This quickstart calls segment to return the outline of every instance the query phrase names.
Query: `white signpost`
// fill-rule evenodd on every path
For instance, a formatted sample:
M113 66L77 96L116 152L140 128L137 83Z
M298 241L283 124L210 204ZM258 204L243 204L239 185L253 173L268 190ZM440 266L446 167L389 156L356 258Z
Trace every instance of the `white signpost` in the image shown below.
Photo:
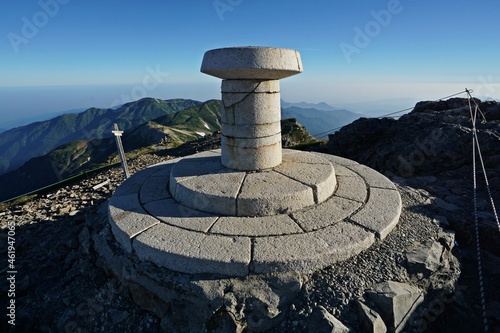
M115 135L116 139L116 142L121 162L124 173L126 179L130 177L130 175L127 164L126 158L123 147L122 143L121 138L123 131L119 131L118 126L115 122L114 124L114 130L111 132Z

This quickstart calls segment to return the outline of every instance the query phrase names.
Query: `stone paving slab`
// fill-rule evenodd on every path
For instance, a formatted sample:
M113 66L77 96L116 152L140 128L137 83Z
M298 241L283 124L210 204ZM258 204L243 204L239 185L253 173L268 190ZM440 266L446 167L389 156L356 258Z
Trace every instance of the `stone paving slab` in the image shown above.
M281 215L262 217L223 217L219 218L210 230L210 233L216 234L233 235L257 237L260 236L274 236L288 234L302 233L303 231L290 216L283 214Z
M282 164L275 168L274 170L288 177L310 186L312 188L314 193L315 203L321 203L331 196L335 190L336 186L336 182L335 171L332 164L326 160L315 155L301 153L303 154L290 154L284 155Z
M335 165L345 166L348 167L353 166L360 165L358 162L345 158L333 155L313 152L313 154L316 154L321 156L333 163Z
M401 199L398 190L371 188L369 198L364 208L351 217L352 221L359 224L376 233L377 237L382 240L391 232L398 222L402 206Z
M323 203L302 211L292 213L293 217L300 226L307 232L317 230L339 222L350 216L362 206L362 203L355 201L335 196L330 198L330 199Z
M201 273L219 274L233 276L248 276L248 269L251 257L251 240L247 237L229 237L192 232L164 224L158 224L136 237L133 242L134 251L141 260L148 260L158 265L175 271L192 274Z
M256 238L254 242L252 266L252 271L257 274L290 271L311 272L322 267L326 266L323 255L327 251L329 244L324 240L318 237L313 233L299 234L280 236Z
M169 176L157 176L157 172L151 176L151 177L147 179L143 185L140 190L140 202L143 204L153 201L161 200L162 199L171 198L170 191L168 190ZM171 169L170 167L166 169Z
M362 174L362 176L368 185L368 186L396 190L395 184L386 177L374 170L364 165L359 164L359 165L350 166L349 168L359 174Z
M314 198L312 188L282 175L276 172L272 172L253 173L247 174L242 186L241 191L237 199L237 216L252 216L256 210L262 215L274 215L296 210L314 204ZM267 186L270 184L274 186Z
M334 168L330 162L318 155L302 152L295 152L285 155L283 163L271 171L259 172L257 177L252 173L230 169L219 169L220 165L211 157L206 169L200 162L208 158L207 156L198 158L199 154L180 161L178 166L173 167L171 180L175 185L170 186L174 198L183 205L206 212L230 216L261 216L300 209L325 200L332 195L336 187L336 180ZM259 178L258 193L247 186L255 177ZM271 212L265 202L273 202L274 205ZM193 168L197 168L199 174L191 177ZM236 203L241 197L242 206ZM244 210L237 210L236 207L243 207ZM310 187L311 191L300 184ZM183 168L182 173L176 170Z
M152 166L148 167L147 169L155 170L155 171L152 175L152 177L170 177L171 171L172 168L175 163L176 159L172 159L174 160L169 160L165 162Z
M152 168L149 169L147 168L136 173L129 178L124 181L114 192L113 196L119 196L139 193L140 189L146 180L153 174L159 170Z
M375 235L372 233L360 227L348 222L343 221L331 226L327 227L316 233L318 237L326 241L329 245L328 251L331 264L341 261L358 254L372 245L375 241Z
M218 216L213 215L203 212L201 212L179 204L174 199L164 199L166 200L155 201L144 205L145 210L150 214L165 223L182 228L194 231L207 232L218 218Z
M318 164L331 165L331 162L321 154L310 152L306 152L288 149L283 149L283 160L290 163L294 163L313 164L313 165Z
M335 164L335 173L337 177L360 177L359 174L356 173L347 167L337 164Z
M214 173L225 168L222 164L219 156L212 154L208 156L200 156L184 158L174 165L171 170L169 186L170 192L173 197L175 197L177 184L190 178L200 176L198 175Z
M225 169L213 174L204 174L197 177L190 178L178 183L177 182L175 198L178 202L186 206L202 211L226 215L236 215L236 198L239 193L240 189L245 178L246 173Z
M362 203L366 202L368 193L366 185L364 181L361 177L357 176L351 177L347 176L338 176L337 179L338 186L335 192L335 196L357 201L358 202Z
M212 149L214 150L209 150L201 152L195 154L196 157L211 157L215 155L220 157L221 153L221 149Z
M258 274L263 273L287 271L298 271L310 273L316 270L358 254L372 245L375 240L373 233L368 232L362 228L347 222L342 222L323 230L307 233L277 237L273 237L257 238L254 243L252 267L254 273ZM285 255L288 260L282 260Z
M171 178L175 178L179 182L189 178L205 174L213 173L218 171L224 169L219 156L211 153L203 154L199 155L195 155L188 157L183 158L174 165L171 172Z
M157 219L147 213L139 203L138 194L133 194L117 196L113 196L110 201L108 207L108 212L111 229L115 237L122 247L129 253L132 251L131 244L131 239L142 232L159 223Z

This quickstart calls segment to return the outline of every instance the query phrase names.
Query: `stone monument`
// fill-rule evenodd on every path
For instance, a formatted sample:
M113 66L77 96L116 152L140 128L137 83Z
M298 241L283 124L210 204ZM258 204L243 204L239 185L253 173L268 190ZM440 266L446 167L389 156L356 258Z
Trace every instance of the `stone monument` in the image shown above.
M208 303L227 297L225 284L248 283L257 276L274 276L278 274L307 274L355 255L371 246L378 239L382 241L397 224L401 210L401 198L393 183L378 172L350 160L331 155L282 149L281 144L279 80L302 72L301 58L296 50L262 47L235 47L207 51L200 71L223 79L222 86L221 149L209 151L151 166L133 175L117 189L109 203L109 220L113 236L128 259L136 263L134 282L150 290L159 288L149 286L142 267L152 264L177 276L187 276L175 287L160 294L171 295L182 289L182 297L198 302L203 298L209 298ZM274 318L285 303L281 301L272 306L263 301L267 312L256 317L266 320ZM200 279L211 282L210 293L197 294L197 287L187 287L185 279L198 286ZM246 314L242 314L255 330L261 326ZM251 288L242 286L245 296ZM161 285L161 274L154 275ZM211 314L215 309L201 309Z
M282 162L281 139L281 129L280 90L279 80L302 72L301 58L297 51L286 49L253 47L218 49L209 51L204 55L201 71L205 73L222 79L222 96L223 108L221 121L222 133L222 164L229 168L246 171L270 169L277 166Z

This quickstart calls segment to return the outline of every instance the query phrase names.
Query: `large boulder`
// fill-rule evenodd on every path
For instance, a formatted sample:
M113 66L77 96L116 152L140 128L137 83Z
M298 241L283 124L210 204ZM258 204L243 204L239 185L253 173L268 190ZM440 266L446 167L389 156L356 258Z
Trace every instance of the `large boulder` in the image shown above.
M374 285L371 289L366 292L366 296L380 308L380 313L385 322L388 327L389 332L402 332L406 323L411 317L412 313L415 311L419 304L423 302L423 294L417 287L404 283L392 281L387 281Z
M369 333L387 333L387 328L382 318L379 313L369 307L362 302L358 300L359 316L360 322L360 326L364 332Z
M327 311L323 306L320 306L314 310L308 322L308 329L310 332L323 333L346 333L350 332L349 328L348 328L339 320Z
M438 242L433 240L429 240L423 244L416 244L407 251L406 255L409 268L411 272L422 272L427 274L427 276L436 271L440 268L441 264L441 259L444 251L444 247Z

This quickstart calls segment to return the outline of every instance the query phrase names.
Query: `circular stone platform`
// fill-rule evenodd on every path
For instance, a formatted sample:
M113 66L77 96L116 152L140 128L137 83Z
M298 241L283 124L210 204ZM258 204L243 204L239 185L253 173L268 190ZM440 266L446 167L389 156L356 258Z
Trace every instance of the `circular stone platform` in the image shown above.
M391 181L374 170L353 161L331 155L287 150L282 151L284 163L268 171L244 172L224 168L220 162L220 150L214 150L151 166L133 175L118 188L109 203L109 219L114 236L124 249L140 258L175 271L192 274L219 274L225 276L243 276L288 271L311 272L355 255L371 246L376 238L383 239L397 224L401 210L400 195ZM260 216L249 216L254 208Z
M204 212L232 216L265 216L289 213L323 202L332 195L336 187L336 179L333 165L326 159L318 155L293 152L283 153L283 163L269 171L247 172L227 168L222 165L220 155L209 152L185 158L174 164L170 176L170 193L177 202L186 206Z

